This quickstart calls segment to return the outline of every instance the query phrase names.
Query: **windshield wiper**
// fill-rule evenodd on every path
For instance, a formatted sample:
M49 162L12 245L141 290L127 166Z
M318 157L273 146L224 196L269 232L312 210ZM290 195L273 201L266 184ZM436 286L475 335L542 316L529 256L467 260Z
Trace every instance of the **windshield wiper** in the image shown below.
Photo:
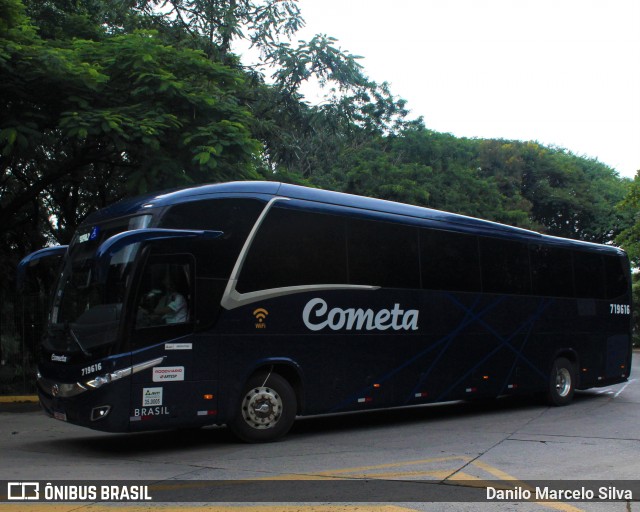
M84 348L84 347L79 340L73 329L70 324L67 322L65 323L66 329L72 339L77 345L85 356L90 357L91 357L92 354Z

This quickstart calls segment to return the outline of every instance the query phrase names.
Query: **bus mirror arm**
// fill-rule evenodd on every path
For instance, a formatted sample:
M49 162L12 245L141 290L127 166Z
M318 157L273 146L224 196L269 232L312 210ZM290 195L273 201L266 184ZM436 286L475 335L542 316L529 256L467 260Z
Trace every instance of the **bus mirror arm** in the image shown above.
M102 282L106 279L111 259L114 254L128 246L135 244L141 243L183 238L188 238L217 239L224 235L223 231L195 230L165 229L160 228L150 229L144 228L124 232L113 236L104 241L96 251L96 271L98 281Z

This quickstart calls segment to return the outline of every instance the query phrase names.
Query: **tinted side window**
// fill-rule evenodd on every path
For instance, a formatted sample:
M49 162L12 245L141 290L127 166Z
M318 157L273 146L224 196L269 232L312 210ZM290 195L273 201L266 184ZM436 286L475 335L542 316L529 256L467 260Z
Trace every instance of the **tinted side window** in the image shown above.
M179 204L172 207L162 219L160 227L174 229L195 229L223 231L224 236L216 241L214 250L207 244L208 258L199 260L199 273L209 277L228 278L247 237L264 206L263 202L253 199L224 198L196 201Z
M348 223L348 243L349 283L354 284L371 285L396 288L420 288L418 249L418 228L385 222L380 222L356 219L351 219Z
M477 238L473 236L450 232L433 230L420 230L420 247L422 282L423 288L427 289L476 292L481 290L480 273Z
M568 250L536 245L530 245L530 255L532 282L532 294L539 295L566 297L574 297L572 253Z
M267 215L252 244L242 269L237 288L240 293L259 290L301 285L328 284L346 284L347 280L345 222L343 218L332 215L300 211L274 206Z
M574 252L574 271L576 294L577 297L586 298L605 298L604 273L604 268L602 258L599 254L588 253L584 252Z
M530 293L530 272L527 246L523 243L491 238L480 238L480 244L483 286L484 291L490 293L499 293L522 294Z
M629 287L629 271L624 258L617 256L604 256L607 298L614 298L626 294Z

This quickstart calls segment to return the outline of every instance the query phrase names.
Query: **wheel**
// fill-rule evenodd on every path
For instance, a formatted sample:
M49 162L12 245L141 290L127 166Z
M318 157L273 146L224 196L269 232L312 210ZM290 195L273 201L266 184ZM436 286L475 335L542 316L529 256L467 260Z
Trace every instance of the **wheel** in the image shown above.
M560 406L569 404L572 400L574 395L576 380L576 372L575 365L566 358L560 357L554 363L552 367L547 395L547 400L551 405Z
M296 396L289 382L278 374L273 373L269 375L262 373L254 376L248 381L241 395L233 420L228 423L229 427L237 437L246 442L267 442L276 440L286 434L293 424L296 413Z

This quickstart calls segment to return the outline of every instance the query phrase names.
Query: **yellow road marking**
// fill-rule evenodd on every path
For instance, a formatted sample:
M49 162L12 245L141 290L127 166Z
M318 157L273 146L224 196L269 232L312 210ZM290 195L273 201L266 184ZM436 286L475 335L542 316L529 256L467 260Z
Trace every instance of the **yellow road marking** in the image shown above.
M417 471L397 472L375 473L363 473L359 474L357 473L351 474L349 479L392 479L400 477L405 478L409 478L421 476L430 476L438 480L442 480L446 478L451 474L451 470L432 470L428 471Z
M450 456L446 457L442 457L410 461L403 462L389 463L377 465L356 467L357 468L346 468L315 473L319 475L331 475L349 473L353 473L381 469L409 466L414 465L429 464L441 462L447 462L457 460L465 463L469 462L470 458L461 456Z
M381 464L339 469L303 474L293 474L279 475L275 477L263 477L258 480L318 480L354 478L359 479L383 479L406 478L421 476L430 476L440 480L452 482L464 482L464 486L483 488L490 486L501 489L512 489L516 486L529 490L535 495L535 489L509 474L495 467L478 460L473 460L469 457L461 456L450 456L434 458ZM420 465L451 462L456 461L474 466L499 479L500 480L487 480L456 469L449 469L425 471L415 471L375 472L376 470L397 468ZM569 512L583 512L583 510L565 503L540 501L532 499L530 502L545 508Z
M397 472L375 473L367 472L382 469L389 469L409 466L422 465L454 461L454 460L466 463L471 459L460 456L449 456L411 461L390 463L350 468L345 468L309 473L286 474L256 478L256 480L327 480L364 479L393 479L393 477L432 476L437 479L443 480L450 476L455 470L451 469L407 472Z
M477 460L470 463L473 465L503 480L510 481L517 481L518 479L498 469L483 462Z
M477 460L472 462L473 465L499 478L503 481L508 481L522 488L531 491L535 496L535 489L507 473L483 462ZM584 510L565 503L540 501L532 499L530 501L544 507L567 512L581 512Z

